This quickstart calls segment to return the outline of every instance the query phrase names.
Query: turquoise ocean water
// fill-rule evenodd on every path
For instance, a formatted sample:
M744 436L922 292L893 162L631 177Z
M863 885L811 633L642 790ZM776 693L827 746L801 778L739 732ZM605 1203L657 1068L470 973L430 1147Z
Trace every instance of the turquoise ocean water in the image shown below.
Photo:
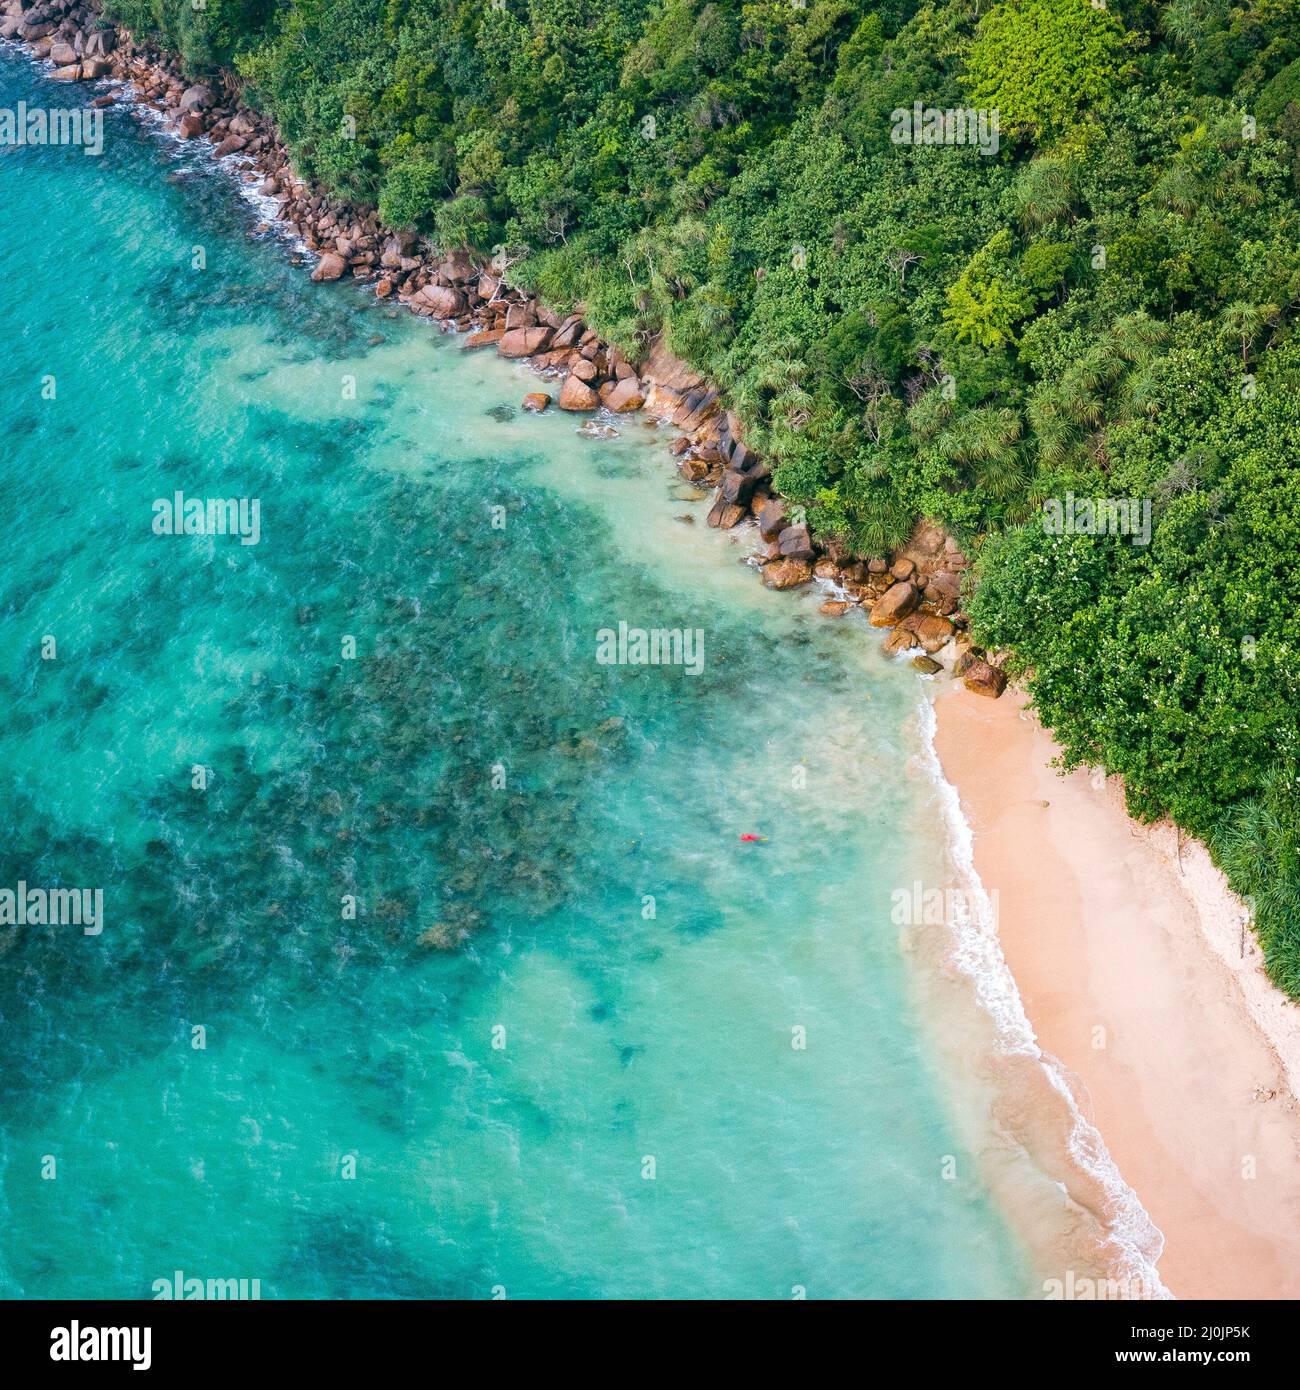
M71 927L0 930L0 1295L145 1298L160 1277L260 1278L263 1297L780 1296L1022 1296L1034 1283L1023 1244L984 1184L926 1020L926 989L889 916L895 886L942 881L945 849L931 783L915 767L922 685L861 630L817 616L815 595L769 595L674 474L663 431L624 419L614 440L583 438L573 417L514 413L532 377L492 357L474 356L352 286L313 287L227 176L115 108L100 159L73 149L0 149L0 337L6 362L0 467L0 883L102 887L106 925L97 938ZM153 535L152 502L175 493L259 499L261 541ZM597 665L595 632L620 623L703 631L704 671ZM11 50L0 55L0 105L82 102Z

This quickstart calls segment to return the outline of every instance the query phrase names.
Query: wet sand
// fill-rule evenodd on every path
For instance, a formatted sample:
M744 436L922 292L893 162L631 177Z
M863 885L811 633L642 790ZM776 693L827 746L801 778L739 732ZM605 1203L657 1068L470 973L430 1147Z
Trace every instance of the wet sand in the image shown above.
M1177 1297L1300 1297L1300 1010L1267 982L1253 937L1241 928L1246 914L1200 844L1180 839L1171 826L1143 827L1126 816L1120 786L1081 771L1064 778L1048 765L1057 749L1014 690L996 702L973 696L954 682L937 699L936 750L973 829L975 865L987 891L997 890L999 939L1040 1044L1074 1075L1083 1114L1099 1128L1112 1158L1165 1238L1160 1277Z

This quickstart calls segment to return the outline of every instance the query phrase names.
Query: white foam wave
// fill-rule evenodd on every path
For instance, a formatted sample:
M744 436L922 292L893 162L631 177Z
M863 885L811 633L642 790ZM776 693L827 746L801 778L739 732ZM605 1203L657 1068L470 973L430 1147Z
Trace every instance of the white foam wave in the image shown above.
M252 207L268 228L268 235L275 234L294 250L314 256L294 223L278 219L282 198L260 192L264 176L252 158L239 152L216 158L215 148L206 137L184 140L171 122L172 110L158 108L143 99L130 82L118 82L115 86L125 93L130 108L140 114L160 137L170 145L172 152L184 166L191 169L216 168L233 177L240 197Z
M920 709L924 764L934 781L943 810L950 851L973 912L957 903L952 960L973 984L978 1002L995 1022L1000 1047L1005 1053L1031 1056L1039 1062L1052 1086L1065 1100L1072 1121L1067 1145L1072 1158L1099 1183L1106 1196L1107 1237L1114 1254L1113 1275L1161 1299L1174 1297L1161 1281L1157 1267L1165 1240L1110 1155L1100 1132L1082 1113L1065 1067L1040 1047L1000 943L993 906L974 864L973 832L961 808L958 792L944 775L934 743L937 721L933 705L927 698Z

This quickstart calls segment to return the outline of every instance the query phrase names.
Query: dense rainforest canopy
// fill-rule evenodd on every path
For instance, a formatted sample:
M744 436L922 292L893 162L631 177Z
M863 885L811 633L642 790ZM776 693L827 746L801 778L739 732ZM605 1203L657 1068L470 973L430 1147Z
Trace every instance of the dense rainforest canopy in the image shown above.
M725 389L751 440L778 462L776 481L820 531L873 555L904 540L920 514L943 521L978 557L972 617L980 639L1011 652L1069 764L1122 773L1136 815L1170 815L1209 844L1251 902L1274 979L1300 995L1300 712L1295 643L1300 584L1300 0L939 0L107 0L109 16L180 51L191 73L232 67L278 124L304 174L445 246L508 247L515 277L561 308L581 300L593 326L635 356L655 334ZM1043 524L1043 503L1068 496L1141 499L1151 507L1151 536L1057 534ZM995 140L921 138L922 109L996 113Z

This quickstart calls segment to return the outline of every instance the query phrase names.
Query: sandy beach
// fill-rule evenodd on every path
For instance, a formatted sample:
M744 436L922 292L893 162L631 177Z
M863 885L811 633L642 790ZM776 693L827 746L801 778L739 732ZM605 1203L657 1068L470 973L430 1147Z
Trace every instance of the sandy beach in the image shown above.
M1074 1074L1082 1113L1098 1127L1116 1164L1165 1238L1159 1274L1176 1297L1300 1298L1300 1010L1267 982L1254 938L1241 930L1245 914L1200 844L1179 839L1171 826L1143 827L1126 816L1120 787L1081 771L1064 778L1049 765L1057 749L1014 690L996 702L974 697L954 683L937 700L936 751L973 830L975 866L987 890L998 890L1000 940L1040 1045Z

